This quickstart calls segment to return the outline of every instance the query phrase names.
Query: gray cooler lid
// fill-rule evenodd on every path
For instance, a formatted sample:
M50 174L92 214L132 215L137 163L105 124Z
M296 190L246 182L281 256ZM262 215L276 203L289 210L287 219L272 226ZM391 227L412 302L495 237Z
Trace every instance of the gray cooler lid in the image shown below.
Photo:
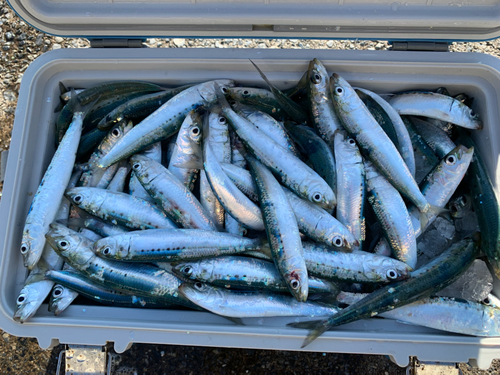
M500 0L405 0L399 1L381 0L214 0L9 0L11 6L26 22L47 33L64 36L97 37L197 37L304 38L418 40L449 41L493 39L500 36Z

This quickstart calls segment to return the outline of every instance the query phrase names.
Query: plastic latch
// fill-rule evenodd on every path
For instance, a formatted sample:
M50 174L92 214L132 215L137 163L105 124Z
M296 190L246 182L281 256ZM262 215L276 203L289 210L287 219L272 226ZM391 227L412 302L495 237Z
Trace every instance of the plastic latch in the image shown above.
M139 39L117 38L105 38L97 39L91 38L93 39L89 39L91 48L140 48L147 47L143 43L146 39Z
M445 42L441 42L409 41L393 41L391 50L396 51L419 51L442 52L448 52L449 43Z
M462 373L457 364L458 363L429 362L419 361L416 357L410 357L410 363L406 369L406 375L462 375Z
M102 375L108 375L107 356L106 347L98 346L74 345L67 345L66 350L60 353L56 373L56 375L81 375L85 374ZM64 373L61 371L63 355L64 355L65 365Z

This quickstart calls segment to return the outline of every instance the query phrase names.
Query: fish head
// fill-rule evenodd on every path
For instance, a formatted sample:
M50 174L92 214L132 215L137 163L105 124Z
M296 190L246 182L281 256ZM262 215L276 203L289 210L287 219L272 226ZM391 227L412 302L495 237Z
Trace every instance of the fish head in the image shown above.
M84 265L95 255L91 250L92 242L78 233L74 234L62 235L62 236L49 230L49 231L46 235L46 240L59 255L71 266Z
M308 275L306 270L298 269L294 269L289 271L284 274L284 278L292 295L300 302L305 302L307 301L309 289L308 284Z
M202 125L201 119L199 113L195 111L191 111L188 115L188 116L191 120L188 125L187 132L188 137L191 142L198 145L201 144L202 138L203 138Z
M205 101L208 104L213 104L217 99L215 85L218 85L221 91L225 94L227 94L229 88L234 86L234 81L225 79L210 81L193 87Z
M458 145L443 158L443 169L450 172L454 174L458 173L462 174L468 169L474 153L474 147L468 148L462 145Z
M362 157L357 144L355 138L348 135L347 132L339 130L335 132L334 141L335 158L339 160L339 162L343 162L351 164L358 163L362 163Z
M87 211L98 211L105 199L105 191L97 188L78 187L72 189L66 190L65 194L67 197L74 205Z
M330 89L332 98L338 110L346 112L351 111L359 107L362 103L355 91L349 83L343 78L339 75L334 72L330 78Z
M35 314L45 299L53 284L53 282L48 280L41 280L36 282L25 285L18 296L16 302L16 309L13 318L21 323L25 322Z
M391 258L387 258L382 260L381 264L378 266L376 271L379 275L380 281L385 282L392 282L406 279L410 277L411 267L405 263Z
M150 168L154 164L158 164L153 160L143 155L137 154L130 157L130 163L134 172L134 173L141 183L148 183L158 176L160 172L158 168Z
M333 228L329 228L329 233L327 234L328 238L328 244L337 250L350 252L355 247L359 246L359 242L350 231L346 227L338 225L337 227Z
M130 240L129 236L119 236L114 236L103 238L95 242L94 246L94 250L96 255L104 258L113 259L117 260L126 258L129 252Z
M315 58L310 62L308 71L309 83L311 92L317 92L319 91L324 92L328 92L329 79L328 74L326 69L323 65L319 60Z
M330 213L336 205L336 198L334 193L330 186L321 178L312 179L305 181L302 187L306 190L307 196L309 201L313 203L318 205L328 211L328 209Z
M31 226L26 230L24 231L20 248L21 253L23 257L24 266L31 270L35 267L42 254L45 242L45 235L43 226L40 225L36 226Z
M173 267L173 272L177 274L186 278L192 279L196 278L192 275L196 273L195 272L196 265L194 265L190 263L181 263Z
M214 269L213 264L213 259L207 259L203 260L189 262L183 262L176 265L173 269L174 272L186 278L202 280L209 277L213 273Z
M219 301L224 300L223 293L223 289L208 285L198 281L193 284L189 283L184 283L179 286L179 293L192 302L199 305L203 307L210 305Z
M482 129L483 126L478 114L471 108L464 104L456 100L454 101L459 108L461 113L462 118L465 120L465 123L468 123L471 128L474 129Z
M107 154L112 147L126 134L133 128L133 122L121 117L116 117L116 123L113 127L105 137L98 147L98 151L103 154Z
M62 312L73 302L77 295L74 291L59 284L55 284L50 295L49 304L49 312L53 313L57 316Z

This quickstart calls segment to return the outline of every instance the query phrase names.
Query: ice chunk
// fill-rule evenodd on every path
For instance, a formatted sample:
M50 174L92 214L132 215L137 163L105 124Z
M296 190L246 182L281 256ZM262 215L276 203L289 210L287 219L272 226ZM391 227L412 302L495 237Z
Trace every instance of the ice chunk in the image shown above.
M455 221L456 230L461 237L468 235L476 231L479 231L477 217L474 212L470 211L467 215L461 218L457 218Z
M453 239L453 238L455 234L455 226L447 220L443 218L439 217L437 217L434 222L434 226L439 233L440 235L449 240Z
M437 294L438 296L459 298L475 302L480 302L486 299L493 289L493 278L485 262L481 260L476 259L467 271L457 280L452 284L438 293Z
M424 265L447 249L451 243L448 239L441 235L439 231L432 224L429 229L419 237L417 244L417 269Z

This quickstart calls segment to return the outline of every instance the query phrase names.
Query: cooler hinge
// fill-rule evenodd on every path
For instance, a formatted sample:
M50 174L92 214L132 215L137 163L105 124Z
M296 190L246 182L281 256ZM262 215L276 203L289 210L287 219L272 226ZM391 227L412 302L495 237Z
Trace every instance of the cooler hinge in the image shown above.
M435 42L413 41L392 41L392 51L423 51L444 52L448 52L448 48L449 44L446 42Z
M95 39L91 38L93 39L89 39L91 48L142 48L146 46L142 44L146 39L138 39L116 38L107 38Z

